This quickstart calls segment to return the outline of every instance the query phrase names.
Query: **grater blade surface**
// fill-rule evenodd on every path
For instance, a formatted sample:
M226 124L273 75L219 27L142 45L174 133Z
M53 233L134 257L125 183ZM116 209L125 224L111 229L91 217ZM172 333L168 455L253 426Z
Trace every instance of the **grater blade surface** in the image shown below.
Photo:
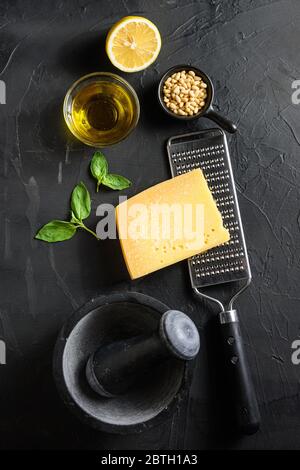
M188 260L189 269L192 286L196 288L201 288L213 285L249 279L251 275L248 257L238 203L226 137L223 131L216 128L173 137L168 140L167 148L171 170L173 177L198 168L202 170L218 208L221 213L224 225L230 231L230 240L226 243L201 254L194 256Z

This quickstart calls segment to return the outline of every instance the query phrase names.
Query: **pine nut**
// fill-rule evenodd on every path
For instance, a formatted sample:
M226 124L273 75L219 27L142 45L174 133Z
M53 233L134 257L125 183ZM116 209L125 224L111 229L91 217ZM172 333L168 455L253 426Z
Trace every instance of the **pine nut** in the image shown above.
M169 76L163 85L163 101L166 107L172 111L175 114L182 116L192 116L200 112L205 105L205 100L208 96L206 91L207 85L200 76L197 76L195 72L191 70L181 70L183 71L176 72Z

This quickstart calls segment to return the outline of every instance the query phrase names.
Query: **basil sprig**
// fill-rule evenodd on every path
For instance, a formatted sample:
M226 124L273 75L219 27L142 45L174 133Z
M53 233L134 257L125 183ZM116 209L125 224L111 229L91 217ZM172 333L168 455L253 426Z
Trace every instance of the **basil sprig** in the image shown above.
M42 227L36 235L35 238L41 240L49 242L55 242L67 240L73 237L76 231L76 227L73 223L65 221L57 220L53 220Z
M101 151L96 151L91 161L90 165L90 169L92 176L97 180L96 191L97 193L101 184L114 190L120 190L125 189L131 186L131 181L124 177L120 175L109 173L108 168L108 163L105 157Z
M89 192L83 182L80 182L73 190L71 197L71 216L70 221L54 220L48 223L41 228L36 235L35 238L41 240L51 243L67 240L73 237L78 228L84 229L98 239L96 234L84 224L83 220L89 216L91 211L91 201Z
M72 238L76 232L78 228L85 230L98 239L96 233L90 229L82 221L89 217L91 210L91 201L89 192L83 182L80 182L73 190L71 197L71 216L69 221L53 220L42 227L35 236L36 239L42 240L51 243L67 240ZM96 151L92 159L90 165L90 170L92 175L97 181L96 191L98 192L101 184L114 190L120 190L128 188L131 184L131 181L120 175L109 173L108 168L108 163L102 152Z

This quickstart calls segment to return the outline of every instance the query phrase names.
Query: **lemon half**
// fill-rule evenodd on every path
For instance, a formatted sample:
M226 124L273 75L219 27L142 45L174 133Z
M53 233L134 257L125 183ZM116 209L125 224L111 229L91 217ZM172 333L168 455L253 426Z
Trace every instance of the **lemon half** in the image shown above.
M106 51L109 58L113 65L119 69L126 72L136 72L145 69L156 60L161 48L161 36L156 26L149 20L143 17L133 16L127 16L122 19L111 28L106 39Z

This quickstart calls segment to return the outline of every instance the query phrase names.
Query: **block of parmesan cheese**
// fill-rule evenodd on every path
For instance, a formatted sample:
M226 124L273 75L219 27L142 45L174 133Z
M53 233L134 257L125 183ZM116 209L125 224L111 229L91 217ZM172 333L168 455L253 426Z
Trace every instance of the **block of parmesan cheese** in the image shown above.
M131 278L135 279L200 253L229 241L229 232L223 225L222 217L213 198L203 174L199 168L156 185L119 204L116 209L116 219L119 237L125 262Z

